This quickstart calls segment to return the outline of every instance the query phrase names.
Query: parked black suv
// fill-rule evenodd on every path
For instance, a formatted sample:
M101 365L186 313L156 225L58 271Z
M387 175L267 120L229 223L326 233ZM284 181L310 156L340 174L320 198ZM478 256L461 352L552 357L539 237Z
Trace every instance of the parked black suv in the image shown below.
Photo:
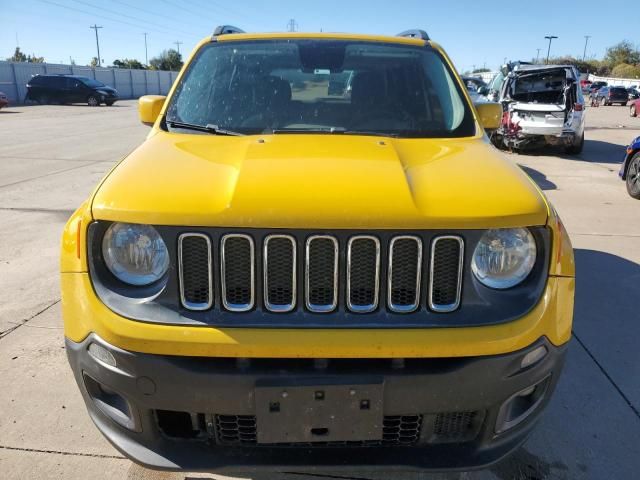
M623 106L627 105L628 97L628 93L625 87L606 86L600 89L597 94L600 105L611 105L615 103L618 103Z
M119 98L117 90L104 84L99 81L86 77L73 75L36 75L30 79L27 85L27 99L35 101L41 104L56 103L86 103L90 106L97 106L103 103L109 106L113 105Z

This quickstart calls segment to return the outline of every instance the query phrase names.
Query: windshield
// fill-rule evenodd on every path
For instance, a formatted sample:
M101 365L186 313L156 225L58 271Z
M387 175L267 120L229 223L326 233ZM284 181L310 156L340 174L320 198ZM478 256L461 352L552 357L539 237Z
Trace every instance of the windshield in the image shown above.
M353 41L295 39L291 40L231 42L216 42L203 47L192 62L171 100L166 117L167 124L178 123L202 126L210 125L244 134L300 132L329 132L382 134L415 137L451 137L472 136L476 131L471 112L452 74L439 54L431 48Z
M99 81L86 77L76 77L86 85L93 88L98 87L103 87L106 85L105 84Z

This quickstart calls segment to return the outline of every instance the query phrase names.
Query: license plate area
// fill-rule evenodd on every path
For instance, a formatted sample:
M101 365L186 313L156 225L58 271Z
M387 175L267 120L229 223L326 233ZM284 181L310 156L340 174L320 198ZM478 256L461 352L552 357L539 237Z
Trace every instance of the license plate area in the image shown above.
M383 440L383 383L355 384L314 383L309 385L257 385L255 391L257 432L257 444L361 441Z

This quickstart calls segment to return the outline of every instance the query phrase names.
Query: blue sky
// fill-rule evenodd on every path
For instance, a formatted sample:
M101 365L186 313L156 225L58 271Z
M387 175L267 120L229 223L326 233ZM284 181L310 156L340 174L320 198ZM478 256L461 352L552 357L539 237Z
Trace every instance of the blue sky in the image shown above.
M637 22L631 21L628 8L617 2L615 9L623 14L621 19L608 17L604 22L597 17L603 3L592 0L581 1L541 0L524 4L516 0L503 2L402 0L324 0L320 1L290 0L269 1L251 0L224 1L192 0L0 0L2 23L0 30L0 60L11 55L16 45L16 33L22 51L44 57L50 63L69 62L69 56L79 64L88 64L96 54L95 36L89 25L96 23L104 27L99 31L101 55L108 65L116 58L135 58L144 62L145 53L143 32L147 32L149 58L168 48L175 48L174 42L179 41L181 53L191 51L197 41L210 34L215 26L222 23L229 23L250 31L284 31L290 18L295 18L300 31L334 31L391 34L410 28L423 28L447 50L459 70L470 70L474 66L496 68L505 58L527 60L536 56L536 49L541 48L540 56L546 55L547 42L543 37L548 34L558 35L558 39L553 41L551 53L582 56L585 35L592 35L586 55L600 58L608 47L624 39L638 42Z

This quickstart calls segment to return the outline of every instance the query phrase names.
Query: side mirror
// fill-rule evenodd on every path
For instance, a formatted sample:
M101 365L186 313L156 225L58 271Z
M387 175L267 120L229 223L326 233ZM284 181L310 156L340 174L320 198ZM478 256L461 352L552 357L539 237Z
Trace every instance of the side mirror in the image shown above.
M479 95L486 96L489 92L490 91L488 87L486 86L481 86L477 91Z
M503 112L502 105L499 103L486 102L484 103L480 103L474 104L478 114L479 122L485 130L496 130L501 124Z
M142 123L146 125L152 126L155 122L165 102L166 96L152 95L147 95L139 98L138 107L139 118Z

